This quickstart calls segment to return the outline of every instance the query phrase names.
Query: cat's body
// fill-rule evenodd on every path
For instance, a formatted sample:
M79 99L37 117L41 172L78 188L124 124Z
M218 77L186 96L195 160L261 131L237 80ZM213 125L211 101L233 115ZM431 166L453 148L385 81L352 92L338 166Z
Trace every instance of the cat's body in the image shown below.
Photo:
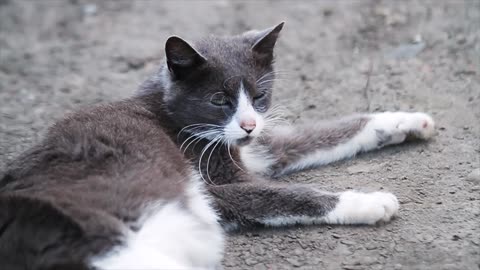
M425 139L433 136L433 120L423 113L386 113L354 116L332 122L314 123L308 126L270 126L276 119L268 114L274 73L272 68L273 48L283 24L261 32L249 32L240 36L205 40L197 43L197 51L181 39L175 37L168 39L166 47L167 64L141 87L138 95L130 99L108 105L102 105L73 114L51 127L45 139L11 163L0 182L0 264L10 269L85 269L93 267L101 269L211 269L219 266L223 248L223 227L230 229L255 225L276 226L299 224L370 224L391 219L398 209L397 199L391 193L323 192L311 185L287 185L276 183L269 178L353 156L357 153L404 141L408 134Z

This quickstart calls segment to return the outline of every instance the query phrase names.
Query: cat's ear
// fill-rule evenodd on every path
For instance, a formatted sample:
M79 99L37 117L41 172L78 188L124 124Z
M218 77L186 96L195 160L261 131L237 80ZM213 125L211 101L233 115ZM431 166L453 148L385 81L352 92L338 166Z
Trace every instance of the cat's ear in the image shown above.
M252 46L252 50L257 57L264 58L273 59L273 50L277 40L280 32L283 28L284 22L282 22L275 26L256 33L255 32L254 41Z
M167 64L169 70L175 79L181 79L196 68L206 62L206 58L194 49L189 43L182 39L176 36L172 36L167 39L165 47L166 56Z

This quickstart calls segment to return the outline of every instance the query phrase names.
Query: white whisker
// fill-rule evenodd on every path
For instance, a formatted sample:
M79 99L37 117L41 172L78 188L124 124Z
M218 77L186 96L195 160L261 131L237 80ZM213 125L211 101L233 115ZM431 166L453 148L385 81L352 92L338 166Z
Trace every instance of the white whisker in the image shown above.
M204 182L208 185L214 184L212 183L208 183L204 177L201 169L201 164L203 157L203 156L210 146L214 144L216 141L221 135L219 135L216 137L205 146L202 151L199 159L198 166L198 170L201 177Z
M188 140L193 137L194 139L189 142L184 149L183 153L185 153L189 146L196 141L198 142L199 141L203 139L207 139L211 136L214 136L222 132L220 131L222 130L209 130L194 134L185 140L180 147L180 151L181 150L183 146L187 141Z
M289 72L280 70L276 70L278 71L273 71L267 72L260 77L260 78L256 80L256 83L260 82L260 81L268 76L272 76L274 77L280 75L289 75Z
M222 142L221 137L223 135L219 135L217 138L218 142L215 144L210 153L208 157L207 162L206 169L207 177L212 184L213 182L210 177L209 172L209 166L210 160L212 155L215 150L215 149L218 145L218 144Z
M267 83L272 82L282 81L286 81L286 79L276 78L274 79L273 79L261 81L257 83L257 87L259 87Z
M228 140L227 143L227 150L230 158L235 166L241 170L243 172L245 172L237 163L232 156L231 151L231 140Z

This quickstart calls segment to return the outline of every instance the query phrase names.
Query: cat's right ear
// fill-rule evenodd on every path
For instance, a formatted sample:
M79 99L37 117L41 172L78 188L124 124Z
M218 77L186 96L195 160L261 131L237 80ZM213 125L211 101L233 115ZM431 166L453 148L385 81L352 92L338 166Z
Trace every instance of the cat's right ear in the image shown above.
M176 36L172 36L167 39L165 47L166 56L167 64L169 70L172 75L173 79L181 80L196 68L206 62L206 58L204 57L198 52L188 43L184 40Z
M265 65L271 65L273 58L273 51L280 32L283 28L284 22L283 22L273 27L264 30L258 31L250 31L243 34L247 41L251 43L252 45L251 49L255 58L256 58L258 64Z

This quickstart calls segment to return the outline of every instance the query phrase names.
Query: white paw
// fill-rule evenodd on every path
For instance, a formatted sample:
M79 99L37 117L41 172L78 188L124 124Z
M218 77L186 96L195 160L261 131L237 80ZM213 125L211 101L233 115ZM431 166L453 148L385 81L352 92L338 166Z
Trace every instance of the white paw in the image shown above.
M403 142L408 137L412 137L422 139L429 139L435 134L435 125L433 119L427 114L418 112L414 113L400 112L383 112L375 115L372 122L372 128L377 131L377 136L379 136L381 146L382 145L395 144Z
M339 200L334 210L329 213L326 218L327 223L334 224L374 224L381 221L388 222L398 211L399 207L399 203L397 199L393 194L384 192L363 193L352 191L342 192L339 198Z
M404 114L400 122L397 127L401 131L409 135L412 135L421 139L426 139L431 138L434 134L435 129L435 125L433 119L428 115L424 113L417 112L415 113L402 113Z

